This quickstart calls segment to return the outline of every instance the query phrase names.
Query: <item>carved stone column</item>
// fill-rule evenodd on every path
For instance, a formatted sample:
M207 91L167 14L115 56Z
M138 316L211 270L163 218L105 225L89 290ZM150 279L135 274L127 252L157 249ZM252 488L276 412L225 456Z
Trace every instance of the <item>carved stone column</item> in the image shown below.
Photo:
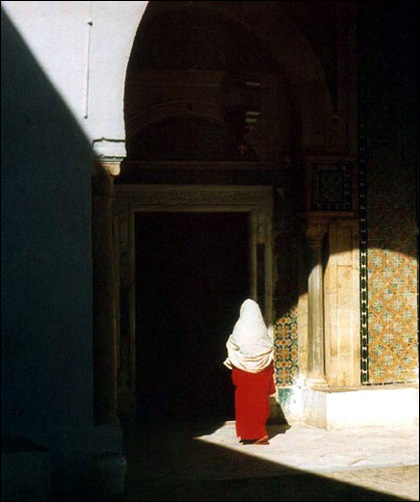
M323 294L324 287L323 282L322 247L323 243L323 239L326 233L326 225L319 223L310 223L306 232L306 240L308 245L310 257L310 269L308 281L308 363L307 384L310 386L321 386L326 385L325 374L325 350L324 327Z
M95 167L92 183L92 240L93 262L93 346L94 368L94 419L96 424L109 424L118 425L119 421L117 417L117 363L116 340L116 298L115 267L112 226L112 205L113 179L105 167L98 162Z

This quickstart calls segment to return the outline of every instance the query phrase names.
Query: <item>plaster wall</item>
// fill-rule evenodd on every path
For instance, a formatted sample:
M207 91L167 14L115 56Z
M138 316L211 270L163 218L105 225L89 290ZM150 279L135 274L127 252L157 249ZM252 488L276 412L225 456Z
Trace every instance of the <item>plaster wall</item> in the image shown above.
M148 2L142 1L109 2L73 1L53 2L45 1L3 1L2 6L50 81L71 111L79 125L99 155L110 157L123 157L125 153L124 141L125 137L123 114L123 95L126 69L136 31Z
M4 12L2 10L2 163L1 176L2 320L2 434L12 438L23 437L45 448L51 456L52 488L63 490L77 486L90 455L106 450L119 452L122 448L120 432L109 427L93 427L92 299L91 186L93 155L91 146L77 122ZM18 490L32 482L20 474L31 467L32 451L24 451L20 472L10 455L3 459L7 468L7 481L20 480L22 486L12 488ZM49 490L48 461L38 465L45 490Z
M51 431L80 426L88 426L92 418L91 399L92 386L91 337L92 324L91 303L90 167L92 162L91 149L79 127L6 17L2 17L2 156L2 296L2 361L4 392L2 396L2 430L21 435L29 432L31 440L40 440Z

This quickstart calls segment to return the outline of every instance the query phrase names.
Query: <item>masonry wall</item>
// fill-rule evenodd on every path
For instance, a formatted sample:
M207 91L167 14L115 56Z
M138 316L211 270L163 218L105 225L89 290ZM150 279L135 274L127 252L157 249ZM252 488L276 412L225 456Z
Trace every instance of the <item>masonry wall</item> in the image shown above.
M418 109L418 9L413 2L402 2L391 5L381 4L362 11L360 18L360 121L363 136L361 143L367 149L362 152L363 183L362 189L361 227L363 232L362 253L367 265L365 280L367 288L367 303L362 306L365 321L362 334L362 383L380 384L396 382L412 382L418 380L418 212Z

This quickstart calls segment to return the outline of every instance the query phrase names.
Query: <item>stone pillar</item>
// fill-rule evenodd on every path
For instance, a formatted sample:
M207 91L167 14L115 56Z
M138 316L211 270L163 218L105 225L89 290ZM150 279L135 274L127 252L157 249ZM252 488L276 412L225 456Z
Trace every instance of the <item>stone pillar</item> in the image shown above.
M95 167L92 183L92 241L93 263L93 347L94 369L94 420L97 425L102 424L118 425L119 421L117 417L117 363L116 330L116 298L115 267L112 224L112 207L113 181L111 176L104 166L98 162Z
M134 210L118 206L118 197L116 197L116 205L114 212L115 247L117 262L118 299L117 310L118 329L117 333L119 353L118 384L118 409L120 417L136 417L136 284L135 261L135 231Z
M306 238L309 250L310 258L309 262L310 268L308 282L308 363L307 384L310 386L322 386L326 385L325 374L325 350L324 327L323 294L324 287L323 282L322 248L324 235L326 234L326 226L318 223L314 224L310 223L306 233Z
M359 291L360 283L359 226L357 219L345 218L331 218L328 225L328 263L324 271L324 314L326 377L329 387L347 387L360 385L361 355L360 320L360 295Z

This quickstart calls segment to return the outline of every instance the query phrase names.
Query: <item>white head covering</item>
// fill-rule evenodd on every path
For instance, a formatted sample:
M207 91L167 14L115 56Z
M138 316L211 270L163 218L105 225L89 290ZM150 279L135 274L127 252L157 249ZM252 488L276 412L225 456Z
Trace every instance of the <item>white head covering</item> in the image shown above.
M247 299L243 303L240 310L240 316L234 327L232 334L228 338L226 345L228 353L228 357L223 363L232 370L232 366L251 373L258 373L268 366L273 361L273 340L265 323L259 307L257 303L251 299Z

